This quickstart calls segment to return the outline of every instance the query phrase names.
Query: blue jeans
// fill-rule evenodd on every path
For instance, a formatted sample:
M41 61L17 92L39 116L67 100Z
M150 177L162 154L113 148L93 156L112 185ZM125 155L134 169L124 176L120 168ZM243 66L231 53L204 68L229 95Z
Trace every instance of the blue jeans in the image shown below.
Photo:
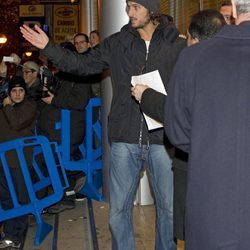
M110 216L109 221L112 234L112 250L135 250L135 244L132 217L132 211L135 197L140 178L140 173L144 167L144 162L148 162L148 170L149 178L154 194L156 210L156 231L155 250L176 250L176 245L173 236L173 174L171 169L172 163L166 150L165 146L161 145L140 146L136 144L120 143L112 143L111 148L110 185Z

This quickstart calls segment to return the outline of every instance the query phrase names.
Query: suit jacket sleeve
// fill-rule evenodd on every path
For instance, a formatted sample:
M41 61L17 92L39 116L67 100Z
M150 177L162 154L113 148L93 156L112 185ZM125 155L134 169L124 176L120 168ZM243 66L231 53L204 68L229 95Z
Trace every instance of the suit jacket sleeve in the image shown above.
M57 67L62 71L77 75L89 75L101 73L105 69L109 68L110 62L110 49L109 42L106 38L100 45L96 50L92 50L88 53L84 54L78 54L77 52L73 52L67 49L62 48L60 45L54 44L51 40L43 50L44 55L46 55L53 63Z
M160 122L163 122L164 120L164 107L166 95L165 95L150 88L148 88L143 92L140 105L141 108L144 113L154 119Z
M192 66L190 60L190 53L186 55L189 49L190 48L185 48L181 54L176 64L172 75L170 80L168 92L165 103L165 111L164 126L167 136L173 145L179 148L184 151L189 153L190 149L191 125L191 114L192 104L194 93L194 75L190 74L190 71L192 71Z

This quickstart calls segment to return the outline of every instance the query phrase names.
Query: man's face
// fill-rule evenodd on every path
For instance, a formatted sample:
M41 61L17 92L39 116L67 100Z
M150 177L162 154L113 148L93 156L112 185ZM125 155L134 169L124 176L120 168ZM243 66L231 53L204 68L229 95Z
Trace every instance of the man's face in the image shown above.
M13 103L20 103L24 100L25 94L25 90L21 87L14 87L13 89L12 87L10 94L9 93L10 98Z
M128 1L127 6L127 13L130 19L131 26L136 29L141 29L148 25L150 23L150 19L149 12L145 7L137 3L130 1Z
M220 13L223 15L225 20L228 25L232 24L233 20L232 13L232 6L222 6L220 9Z
M29 87L35 82L38 75L38 72L35 71L30 69L24 68L23 69L23 77L25 82L28 87Z
M85 37L81 35L77 36L74 39L74 44L78 53L83 53L88 50L89 45L88 42L87 42Z

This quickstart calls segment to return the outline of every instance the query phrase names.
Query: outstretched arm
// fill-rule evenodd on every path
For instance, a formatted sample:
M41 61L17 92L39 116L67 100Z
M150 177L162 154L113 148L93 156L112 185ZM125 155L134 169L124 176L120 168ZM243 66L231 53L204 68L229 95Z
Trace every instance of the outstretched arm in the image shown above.
M40 28L36 25L34 26L35 30L34 30L30 28L26 25L24 25L20 27L20 30L24 38L31 43L31 44L40 49L44 49L47 44L49 41L49 39L45 32Z
M110 45L110 41L107 39L99 48L95 50L91 50L90 52L83 55L63 48L59 45L52 42L48 37L45 32L36 25L35 26L34 30L25 25L20 28L23 37L33 45L42 50L42 52L48 59L52 61L55 66L65 72L68 72L72 74L81 75L94 74L101 73L105 69L109 68L110 64L110 57L111 52Z

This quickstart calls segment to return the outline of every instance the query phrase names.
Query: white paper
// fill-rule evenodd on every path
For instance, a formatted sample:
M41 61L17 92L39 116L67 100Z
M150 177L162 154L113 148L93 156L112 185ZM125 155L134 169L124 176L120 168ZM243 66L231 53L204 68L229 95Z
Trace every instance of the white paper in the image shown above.
M3 56L3 61L6 62L14 62L14 58L12 57L7 56Z
M134 76L133 75L131 79L131 83L134 87L136 84L140 84L147 85L151 88L157 91L166 95L167 95L165 88L158 70L156 70L145 74ZM163 127L163 124L155 120L143 113L145 119L148 127L148 130L151 130Z

